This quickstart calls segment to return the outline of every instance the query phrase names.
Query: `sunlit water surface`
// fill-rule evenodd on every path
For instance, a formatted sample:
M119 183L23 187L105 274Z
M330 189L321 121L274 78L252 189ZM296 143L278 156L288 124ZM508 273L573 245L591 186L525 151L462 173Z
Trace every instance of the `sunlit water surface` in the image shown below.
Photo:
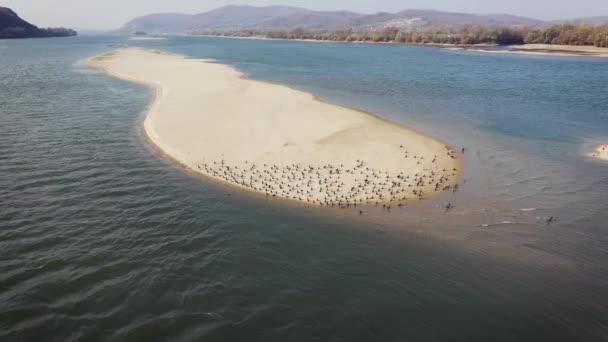
M122 37L87 37L0 42L0 340L15 341L177 340L244 341L598 341L608 339L608 164L585 157L595 144L608 141L608 59L485 55L423 47L240 40L199 37L172 37L163 41L132 42ZM372 206L360 217L356 211L310 207L239 192L190 173L158 153L143 137L140 124L152 94L148 88L118 80L86 66L82 60L125 43L201 58L211 58L242 70L250 78L284 84L314 93L325 100L362 109L437 137L459 148L465 146L463 183L457 193L444 194L388 213ZM453 203L456 209L445 214L445 203Z

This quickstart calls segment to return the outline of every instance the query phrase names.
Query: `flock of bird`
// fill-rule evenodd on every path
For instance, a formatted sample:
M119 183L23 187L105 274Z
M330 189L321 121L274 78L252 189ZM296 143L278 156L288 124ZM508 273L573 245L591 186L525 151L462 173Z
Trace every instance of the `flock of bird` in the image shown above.
M600 145L592 155L593 158L605 158L608 153L608 144L606 145Z
M233 184L273 197L287 198L322 206L346 208L367 205L381 205L389 211L393 205L401 207L405 201L413 199L423 200L429 192L457 191L457 168L448 169L439 167L439 155L427 161L423 156L415 155L407 151L403 146L399 146L403 151L403 158L416 160L416 172L391 172L374 168L363 160L357 160L353 165L329 164L319 166L292 164L288 165L258 164L248 161L235 165L223 160L200 163L198 167L200 172ZM457 159L456 153L447 145L445 158Z

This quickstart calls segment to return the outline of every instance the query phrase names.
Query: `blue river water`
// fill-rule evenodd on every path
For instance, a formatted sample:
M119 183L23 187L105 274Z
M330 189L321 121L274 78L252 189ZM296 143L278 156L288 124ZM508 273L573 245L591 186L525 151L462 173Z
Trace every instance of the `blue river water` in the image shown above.
M608 58L529 56L487 54L430 47L253 40L178 36L156 41L135 41L116 36L86 36L70 38L0 41L0 341L190 341L608 341L608 164L586 156L597 143L608 143ZM238 192L185 170L158 153L142 136L141 121L153 94L148 88L120 80L86 66L84 59L124 45L157 49L235 66L251 79L280 83L313 93L327 101L362 109L436 137L458 148L465 146L463 186L456 194L445 194L390 213L370 207L362 217L355 211L311 207ZM442 208L450 201L456 208L447 214Z

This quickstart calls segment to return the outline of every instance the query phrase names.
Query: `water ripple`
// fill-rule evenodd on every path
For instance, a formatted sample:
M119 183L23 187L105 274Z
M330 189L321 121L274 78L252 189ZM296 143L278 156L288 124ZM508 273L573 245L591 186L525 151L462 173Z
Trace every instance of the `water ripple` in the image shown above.
M455 55L424 48L244 41L235 42L199 37L176 37L155 44L175 51L216 58L245 68L248 75L294 85L314 91L333 100L383 114L392 120L410 124L471 149L464 155L467 181L459 192L440 199L454 203L457 210L446 215L443 202L415 205L398 212L337 213L261 199L191 175L154 152L141 137L140 122L151 96L149 89L123 82L76 63L108 49L108 45L125 43L124 38L99 36L64 40L0 41L0 212L0 341L69 341L126 340L293 341L590 340L601 340L607 336L607 254L605 193L608 189L603 165L591 165L568 154L573 145L506 138L503 134L551 138L565 133L565 142L588 124L564 126L576 112L583 121L606 108L601 101L603 66L552 61L538 65L534 60ZM564 93L582 92L566 85L581 79L589 81L588 93L570 107L557 110ZM527 120L544 119L550 127L541 131ZM535 95L529 83L538 78L545 84ZM543 218L555 215L560 219L548 227ZM586 110L587 102L595 105L593 112ZM517 68L522 72L495 72Z

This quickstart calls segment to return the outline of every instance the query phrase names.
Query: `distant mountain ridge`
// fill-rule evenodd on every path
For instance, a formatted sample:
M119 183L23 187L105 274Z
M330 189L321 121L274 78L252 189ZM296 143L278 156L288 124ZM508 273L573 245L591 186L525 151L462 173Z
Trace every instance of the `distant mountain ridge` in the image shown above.
M268 29L290 29L299 28L313 30L321 30L347 28L381 28L391 26L405 29L423 27L439 24L450 25L480 25L537 26L545 23L540 20L519 16L500 14L473 14L449 12L430 10L406 10L396 13L389 13L363 14L346 11L315 11L296 7L284 6L272 6L260 7L231 5L194 15L182 14L153 14L133 19L122 27L120 31L126 33L137 31L145 31L151 33L186 33L198 31L219 30Z
M0 39L27 38L58 37L73 36L77 35L76 31L63 28L54 28L42 29L20 18L15 12L8 8L4 7L0 7Z
M178 32L178 28L190 18L194 16L192 15L176 13L160 13L158 14L152 14L137 18L129 22L122 27L121 31L130 33L138 31L145 31L159 33L167 33L171 32L174 33Z

